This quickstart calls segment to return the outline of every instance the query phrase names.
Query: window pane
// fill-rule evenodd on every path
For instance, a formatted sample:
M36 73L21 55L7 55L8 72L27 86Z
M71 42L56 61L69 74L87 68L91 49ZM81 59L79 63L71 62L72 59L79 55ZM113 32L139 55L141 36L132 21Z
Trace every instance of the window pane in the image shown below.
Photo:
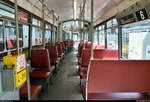
M112 26L117 26L118 24L117 19L115 18L113 19L108 21L107 24L107 28L114 27Z
M29 26L25 25L23 25L23 47L26 47L24 48L29 47Z
M107 28L113 27L112 26L113 21L111 20L110 19L107 23Z
M94 36L94 44L98 44L98 38L97 31L95 31Z
M100 25L98 29L100 30L104 30L105 28L104 24L103 26L102 24L101 27Z
M3 32L3 26L0 26L0 51L3 51L4 49L4 45Z
M138 22L133 24L125 25L123 27L123 36L122 43L123 48L122 50L123 54L123 58L128 59L150 59L150 39L149 41L150 37L150 20L144 20L146 21Z
M100 37L99 35L100 40L99 38L100 42L100 46L105 46L105 31L103 30L99 32Z
M118 28L110 28L112 29L107 29L107 45L108 49L113 50L118 50Z
M32 24L38 26L42 25L41 24L41 21L37 19L33 18L32 20Z
M23 27L22 26L24 25L19 25L19 43L20 47L23 47Z
M7 27L5 27L5 35L7 47L8 50L16 48L16 39L15 28Z
M45 43L51 43L51 31L50 30L46 30Z
M118 24L117 19L113 19L113 26L117 26Z
M41 28L33 27L32 28L32 44L33 46L38 45L42 45L42 29Z

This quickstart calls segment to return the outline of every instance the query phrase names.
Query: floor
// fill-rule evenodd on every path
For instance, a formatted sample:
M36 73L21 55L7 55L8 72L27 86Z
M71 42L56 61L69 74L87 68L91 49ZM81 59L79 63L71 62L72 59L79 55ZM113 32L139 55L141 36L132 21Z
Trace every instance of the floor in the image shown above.
M78 74L77 73L77 59L76 57L77 51L72 51L74 52L68 53L68 54L64 56L64 61L63 59L62 63L59 68L60 68L60 70L54 80L53 84L51 85L49 85L47 92L43 93L39 98L39 100L83 100L82 93L81 95L80 82L80 78Z

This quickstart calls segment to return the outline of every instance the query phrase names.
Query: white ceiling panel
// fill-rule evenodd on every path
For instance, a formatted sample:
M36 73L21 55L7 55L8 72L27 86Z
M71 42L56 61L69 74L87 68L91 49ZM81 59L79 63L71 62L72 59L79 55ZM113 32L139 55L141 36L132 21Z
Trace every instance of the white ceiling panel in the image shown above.
M60 16L60 20L66 20L72 18L73 18L73 0L45 0L47 5L49 9L54 9L57 15ZM125 0L94 0L94 19L95 17L94 21L95 20L104 15L104 13L116 6L120 4L120 3L124 1ZM86 18L90 20L91 6L90 1L91 3L91 0L87 0L85 10L86 8ZM83 0L78 0L78 10L77 14L79 14L79 5L81 5L81 1Z

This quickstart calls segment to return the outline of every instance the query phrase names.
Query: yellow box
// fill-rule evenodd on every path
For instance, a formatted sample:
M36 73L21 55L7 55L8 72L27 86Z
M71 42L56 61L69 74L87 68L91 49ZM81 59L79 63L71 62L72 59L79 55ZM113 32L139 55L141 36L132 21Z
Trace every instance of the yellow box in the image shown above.
M7 70L12 70L13 67L16 69L14 70L15 72L15 78L16 86L17 88L21 86L26 80L27 79L26 76L26 63L25 54L19 54L21 55L11 56L7 56L3 58L3 62L4 64L7 68Z

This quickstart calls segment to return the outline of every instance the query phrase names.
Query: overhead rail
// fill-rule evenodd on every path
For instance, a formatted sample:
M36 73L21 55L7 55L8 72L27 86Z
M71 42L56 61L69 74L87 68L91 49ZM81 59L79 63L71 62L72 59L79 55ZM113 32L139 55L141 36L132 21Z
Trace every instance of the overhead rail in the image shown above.
M75 18L72 18L67 20L61 21L58 23L60 24L73 21L78 21L85 22L89 24L90 26L91 22L87 20L80 20L80 18L78 18L75 20L73 19Z

